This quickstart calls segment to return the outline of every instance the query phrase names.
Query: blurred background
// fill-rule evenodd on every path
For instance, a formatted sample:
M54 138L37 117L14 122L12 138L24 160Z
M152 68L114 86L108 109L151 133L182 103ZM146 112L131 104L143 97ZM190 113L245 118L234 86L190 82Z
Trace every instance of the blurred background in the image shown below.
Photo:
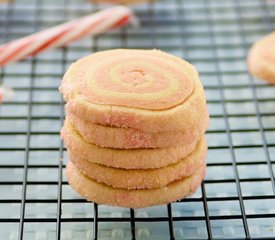
M275 88L263 81L254 78L248 75L246 61L247 51L252 43L273 30L275 26L275 1L253 0L246 1L236 0L159 0L154 2L146 2L131 6L140 21L140 28L128 27L95 37L89 37L62 48L49 51L23 61L8 65L0 69L0 83L13 87L15 93L14 98L3 103L0 107L0 239L22 239L33 240L60 239L64 240L75 239L197 239L275 239L275 188L274 184L275 164ZM67 156L59 135L64 116L64 104L58 90L62 76L70 63L93 52L114 48L141 48L146 49L157 48L186 59L197 67L206 91L208 108L211 115L211 125L207 133L209 145L207 176L200 189L192 196L186 199L172 204L170 214L166 206L135 210L131 216L129 209L100 206L96 207L82 199L68 186L64 172ZM0 44L26 35L99 10L108 6L81 0L18 0L13 2L0 4ZM130 230L134 223L135 231Z

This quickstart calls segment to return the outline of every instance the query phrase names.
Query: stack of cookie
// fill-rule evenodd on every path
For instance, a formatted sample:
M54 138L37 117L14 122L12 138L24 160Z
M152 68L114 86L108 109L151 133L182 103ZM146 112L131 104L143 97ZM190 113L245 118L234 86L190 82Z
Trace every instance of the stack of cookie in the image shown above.
M179 58L157 50L134 50L120 49L100 52L81 59L72 65L64 76L60 89L66 101L66 119L61 134L69 153L70 162L67 167L67 176L69 184L79 193L89 200L97 203L118 206L136 208L163 204L180 199L194 192L199 186L205 174L205 159L207 148L204 134L208 126L209 120L203 88L200 82L197 72L193 66Z

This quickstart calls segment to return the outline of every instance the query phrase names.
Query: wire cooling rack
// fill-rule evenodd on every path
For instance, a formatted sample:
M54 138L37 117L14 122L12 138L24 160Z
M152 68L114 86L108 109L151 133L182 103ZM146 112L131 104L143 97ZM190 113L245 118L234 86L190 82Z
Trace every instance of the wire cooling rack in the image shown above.
M95 38L88 38L73 44L68 47L47 52L36 57L2 68L0 74L0 81L15 88L15 98L1 105L0 110L0 239L7 240L20 239L35 240L54 239L71 240L100 239L275 239L275 187L274 183L275 145L275 88L248 75L245 61L248 47L257 39L271 31L275 23L275 2L261 0L237 1L201 0L166 0L137 5L133 8L142 23L139 29L128 28ZM198 68L204 85L212 121L207 135L209 142L209 149L206 179L196 194L184 200L169 205L136 210L103 206L89 203L81 198L68 186L64 172L67 156L59 136L59 131L64 118L63 103L57 88L63 73L71 62L92 52L106 49L122 47L133 48L157 48L185 58ZM4 42L82 15L98 10L102 6L74 0L61 1L49 0L19 0L12 3L0 5L0 41Z

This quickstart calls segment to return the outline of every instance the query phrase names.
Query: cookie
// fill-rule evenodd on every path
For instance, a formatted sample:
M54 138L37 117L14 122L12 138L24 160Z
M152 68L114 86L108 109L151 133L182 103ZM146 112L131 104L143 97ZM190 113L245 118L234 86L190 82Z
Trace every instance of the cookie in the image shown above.
M260 78L272 84L275 84L275 32L272 33L255 42L249 51L248 58L247 57L248 66L250 73L254 76L258 78Z
M75 129L71 125L67 119L61 131L61 136L70 152L77 154L90 161L91 162L105 165L106 166L117 168L132 169L139 169L160 168L175 163L179 161L187 156L195 149L197 142L192 143L187 145L180 145L173 147L168 148L146 149L132 149L128 150L120 149L105 148L86 142Z
M205 175L205 164L204 164L194 172L194 174L189 177L173 182L162 188L151 189L131 190L124 189L120 188L114 188L105 184L96 182L96 181L89 178L81 173L73 164L74 163L69 162L67 166L67 178L69 183L74 190L78 193L84 197L89 201L93 201L99 204L105 204L115 206L125 207L132 208L142 208L151 206L156 205L160 205L179 200L195 192L200 185ZM125 181L122 178L121 181Z
M86 120L97 124L138 129L144 132L177 131L185 131L189 129L194 129L204 121L207 123L209 118L206 106L206 102L204 92L197 73L194 67L185 61L179 58L157 50L135 50L119 49L100 52L93 54L78 61L71 66L64 76L60 90L67 102L66 107L66 111Z
M192 175L197 168L204 164L207 150L207 145L206 141L203 137L197 145L195 150L189 155L185 158L174 164L169 165L163 168L153 169L138 169L134 170L113 168L104 166L100 164L92 163L85 159L80 155L72 153L69 153L69 158L78 169L85 175L94 180L116 188L135 189L144 189L161 188L172 182Z
M103 147L117 148L124 149L147 148L161 148L172 147L178 145L184 145L189 144L193 142L197 142L205 132L208 126L207 119L201 119L200 125L199 125L194 129L187 129L186 131L162 132L158 132L154 133L150 132L144 132L136 129L130 128L122 128L106 126L93 123L85 120L71 113L67 113L67 118L73 126L86 141Z

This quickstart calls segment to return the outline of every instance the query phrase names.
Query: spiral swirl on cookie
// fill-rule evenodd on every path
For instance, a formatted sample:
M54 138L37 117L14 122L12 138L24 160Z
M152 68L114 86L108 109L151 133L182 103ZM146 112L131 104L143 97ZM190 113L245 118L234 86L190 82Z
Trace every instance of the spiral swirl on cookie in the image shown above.
M119 106L150 110L163 110L172 108L184 102L193 93L193 81L192 76L196 72L192 66L186 62L178 58L157 50L126 50L120 49L116 50L106 51L94 54L80 60L73 64L65 75L62 90L67 100L80 96L91 103L98 104Z

